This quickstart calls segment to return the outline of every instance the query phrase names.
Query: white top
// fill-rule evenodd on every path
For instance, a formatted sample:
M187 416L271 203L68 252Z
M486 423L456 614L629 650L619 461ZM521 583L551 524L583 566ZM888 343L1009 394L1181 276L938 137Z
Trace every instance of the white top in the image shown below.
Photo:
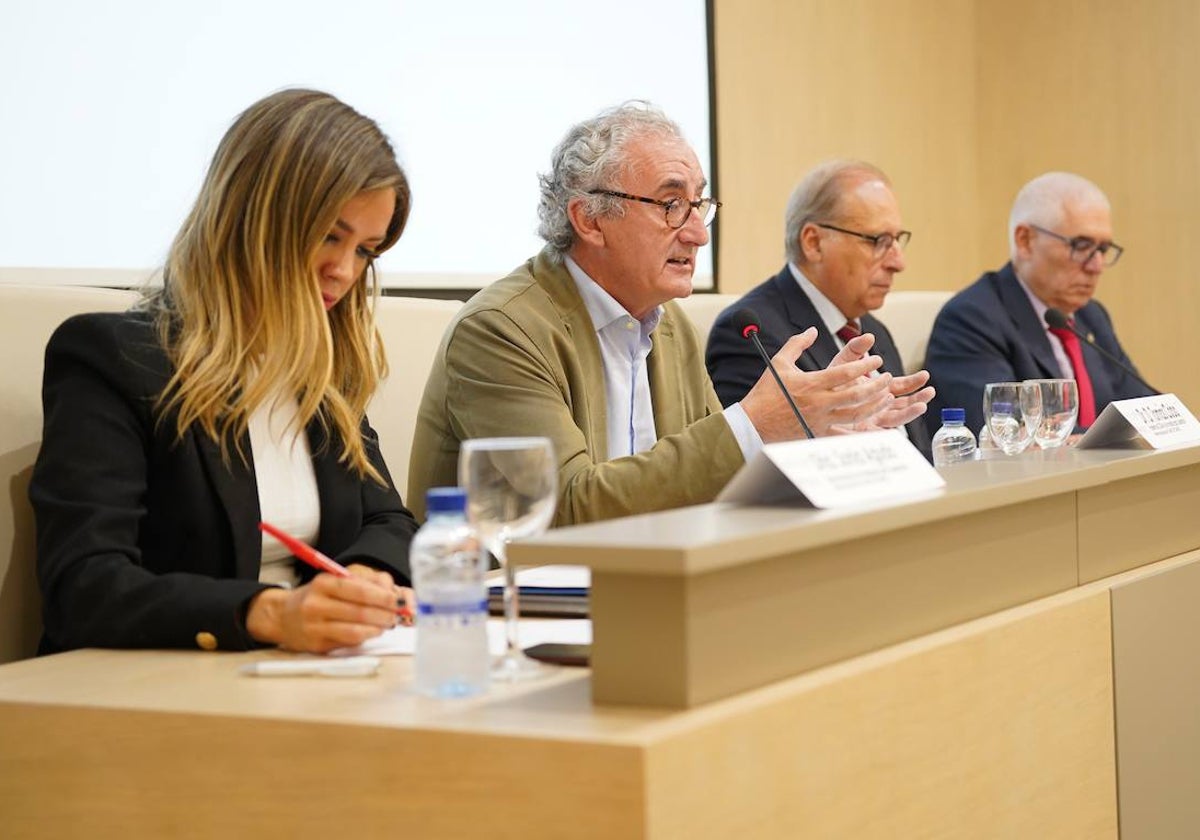
M299 403L293 398L266 401L249 418L249 434L256 479L261 519L309 544L315 543L320 527L320 502L308 440L303 428L294 428ZM292 586L299 582L291 552L281 543L264 533L262 537L262 559L259 577L260 582Z
M652 348L651 334L661 320L663 307L658 307L639 322L568 255L563 262L579 289L583 302L596 330L602 358L605 382L608 454L609 459L636 454L652 448L657 440L646 360ZM749 461L762 446L763 442L739 403L725 408L723 415L734 433L745 459Z

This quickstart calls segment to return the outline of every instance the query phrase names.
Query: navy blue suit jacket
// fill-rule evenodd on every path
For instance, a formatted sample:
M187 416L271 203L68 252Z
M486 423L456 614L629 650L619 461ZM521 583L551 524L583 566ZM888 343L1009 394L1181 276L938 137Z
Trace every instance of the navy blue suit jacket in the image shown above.
M227 462L214 440L192 428L177 442L171 417L160 424L154 406L172 371L149 315L132 313L76 315L58 328L47 346L43 388L44 436L28 490L36 517L38 577L44 604L43 654L83 646L176 648L197 646L199 633L211 633L222 649L243 649L255 645L244 629L244 611L249 599L265 586L258 581L261 553L258 496L253 464L244 464L235 453ZM363 423L367 455L388 482L387 487L359 477L337 460L342 447L314 422L307 428L321 510L317 549L345 564L356 562L390 571L398 583L408 583L408 546L417 525L392 485L374 433ZM307 566L296 565L302 581L315 575Z
M948 301L935 320L927 350L926 365L937 394L925 418L931 432L939 427L941 407L964 407L969 428L977 434L984 422L982 404L984 387L987 383L1063 377L1046 331L1009 263L997 272L989 272ZM1083 357L1093 386L1097 416L1110 401L1150 395L1154 392L1082 341ZM1130 367L1134 367L1118 341L1109 314L1095 299L1074 314L1076 327Z
M744 397L763 374L766 366L750 341L742 337L733 324L733 314L745 306L754 310L760 321L760 338L768 354L773 356L791 336L816 325L819 337L796 361L800 369L812 372L825 369L839 351L835 339L828 333L815 307L796 281L786 264L778 274L757 286L718 316L710 332L706 352L706 364L718 396L723 406L731 405ZM866 313L860 320L862 331L872 333L876 339L872 352L883 359L882 370L897 376L904 374L903 363L889 331L878 319ZM929 452L930 440L921 417L906 426L910 439L924 454Z

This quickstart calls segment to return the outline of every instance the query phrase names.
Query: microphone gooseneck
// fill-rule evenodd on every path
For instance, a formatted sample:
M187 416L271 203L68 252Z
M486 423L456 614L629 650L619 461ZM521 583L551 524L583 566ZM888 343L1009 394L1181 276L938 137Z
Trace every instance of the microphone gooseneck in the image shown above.
M771 373L785 399L790 407L807 438L812 439L814 435L802 415L798 407L783 382L778 372L774 367L759 337L759 320L756 314L750 308L741 308L733 314L732 319L734 327L743 338L751 341L766 364L767 368Z
M1160 391L1151 385L1133 368L1095 342L1093 337L1077 329L1064 313L1055 308L1050 308L1045 311L1044 320L1051 329L1067 329L1103 356L1133 377L1156 395L1161 395Z

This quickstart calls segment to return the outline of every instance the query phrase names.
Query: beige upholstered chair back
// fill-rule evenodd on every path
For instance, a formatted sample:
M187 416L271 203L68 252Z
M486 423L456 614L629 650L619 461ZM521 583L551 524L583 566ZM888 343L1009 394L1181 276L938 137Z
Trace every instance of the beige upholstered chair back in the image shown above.
M41 631L41 606L35 575L35 546L33 517L26 490L40 442L42 420L40 397L45 344L55 328L69 316L83 312L124 310L137 300L137 293L131 291L69 287L0 285L0 344L3 348L3 359L0 363L0 477L3 481L0 496L0 663L33 656Z
M436 351L451 320L461 306L462 302L400 297L382 297L376 315L390 366L390 374L372 400L368 412L373 427L379 435L383 454L396 487L403 493L407 485L408 468L418 409Z
M908 374L923 367L932 326L937 314L954 293L947 291L893 291L887 296L884 306L874 313L887 327L894 340Z
M714 321L721 312L739 299L740 295L730 294L716 294L694 293L688 297L676 300L686 314L695 325L699 333L701 342L705 344Z

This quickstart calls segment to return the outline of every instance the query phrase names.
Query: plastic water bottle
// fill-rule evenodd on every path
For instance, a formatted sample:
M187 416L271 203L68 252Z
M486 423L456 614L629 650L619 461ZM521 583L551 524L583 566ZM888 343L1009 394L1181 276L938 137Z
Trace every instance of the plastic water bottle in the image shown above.
M941 412L942 426L934 435L932 441L933 462L935 467L941 467L946 465L975 459L977 446L975 436L965 425L965 410L961 408L943 408Z
M432 488L427 493L427 522L414 537L410 550L410 561L418 607L416 619L415 688L420 693L436 697L464 697L487 690L490 662L486 624L488 614L485 576L487 560L466 517L466 494L461 488Z

